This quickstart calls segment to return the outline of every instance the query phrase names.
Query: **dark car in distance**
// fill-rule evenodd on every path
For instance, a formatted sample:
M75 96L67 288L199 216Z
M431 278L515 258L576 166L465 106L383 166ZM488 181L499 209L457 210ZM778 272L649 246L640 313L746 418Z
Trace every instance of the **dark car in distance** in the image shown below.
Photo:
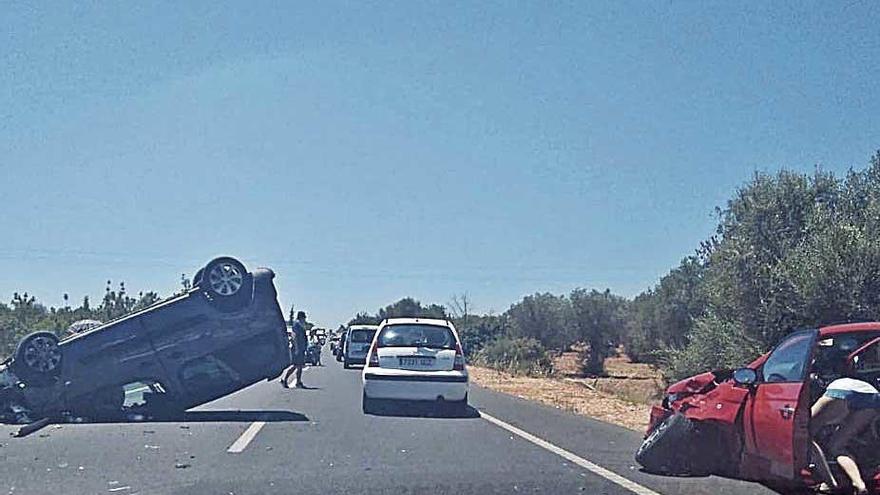
M95 418L118 415L128 408L156 413L175 413L214 400L262 380L277 377L289 363L288 340L282 312L278 304L273 271L263 268L248 272L242 263L230 256L212 260L196 274L192 288L144 309L61 339L51 332L35 332L21 340L14 354L0 365L0 419L21 421L22 417L55 417L66 414Z

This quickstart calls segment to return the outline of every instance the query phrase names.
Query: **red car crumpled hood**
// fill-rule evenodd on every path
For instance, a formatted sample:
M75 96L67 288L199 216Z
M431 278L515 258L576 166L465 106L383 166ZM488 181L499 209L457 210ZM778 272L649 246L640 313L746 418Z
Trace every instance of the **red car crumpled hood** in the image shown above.
M667 389L667 393L674 394L694 394L700 392L713 382L715 375L711 372L708 372L690 377L670 385Z

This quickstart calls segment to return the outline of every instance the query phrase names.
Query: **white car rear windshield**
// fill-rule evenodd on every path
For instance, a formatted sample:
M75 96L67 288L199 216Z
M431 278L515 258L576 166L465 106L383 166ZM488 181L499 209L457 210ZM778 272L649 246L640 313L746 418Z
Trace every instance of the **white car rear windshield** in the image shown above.
M434 325L416 324L399 324L384 327L377 340L378 347L420 347L444 349L454 349L457 342L452 331L447 327Z
M350 340L354 343L370 343L375 335L375 330L352 330Z

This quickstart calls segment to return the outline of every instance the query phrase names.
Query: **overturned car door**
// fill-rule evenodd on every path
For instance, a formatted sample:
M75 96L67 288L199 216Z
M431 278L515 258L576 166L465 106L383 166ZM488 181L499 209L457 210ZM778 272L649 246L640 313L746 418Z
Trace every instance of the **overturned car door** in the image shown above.
M743 423L745 438L741 472L745 478L764 480L772 479L797 480L801 469L808 465L809 418L810 414L808 375L818 330L804 330L791 333L773 350L759 370L759 381L752 390L743 414Z

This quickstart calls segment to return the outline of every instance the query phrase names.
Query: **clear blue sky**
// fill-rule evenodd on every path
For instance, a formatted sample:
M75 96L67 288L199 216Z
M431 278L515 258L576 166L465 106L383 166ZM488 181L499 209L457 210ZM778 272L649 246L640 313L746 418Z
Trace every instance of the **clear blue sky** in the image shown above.
M106 279L125 280L131 291L153 289L166 294L217 253L275 268L282 300L308 310L319 324L336 325L360 310L371 310L409 294L426 302L446 303L454 293L469 292L478 310L502 311L523 295L537 291L565 292L577 286L606 288L631 296L650 286L710 234L716 221L712 211L757 170L863 167L880 141L880 6L874 2L571 2L351 2L207 2L5 5L0 12L0 296L6 302L14 291L29 291L48 304L59 305L62 293L100 297Z

